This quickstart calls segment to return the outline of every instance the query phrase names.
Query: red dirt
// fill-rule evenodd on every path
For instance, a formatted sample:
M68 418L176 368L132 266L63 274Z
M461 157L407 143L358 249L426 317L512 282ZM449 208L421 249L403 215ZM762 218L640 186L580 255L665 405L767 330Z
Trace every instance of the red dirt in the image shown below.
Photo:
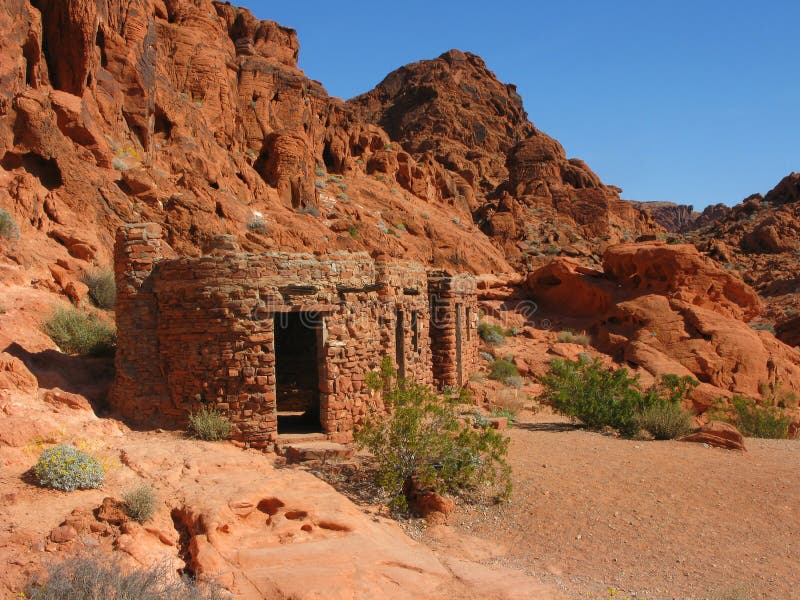
M510 453L515 488L510 502L487 510L461 506L452 521L456 531L501 544L510 550L501 558L489 559L492 564L521 568L541 580L562 587L570 597L606 597L611 587L639 598L720 598L737 590L749 598L798 598L797 566L800 562L800 514L796 510L800 497L796 471L800 453L800 442L748 439L745 453L679 442L655 442L624 440L570 427L569 423L550 414L529 415L509 432L512 442ZM434 545L448 543L428 540Z

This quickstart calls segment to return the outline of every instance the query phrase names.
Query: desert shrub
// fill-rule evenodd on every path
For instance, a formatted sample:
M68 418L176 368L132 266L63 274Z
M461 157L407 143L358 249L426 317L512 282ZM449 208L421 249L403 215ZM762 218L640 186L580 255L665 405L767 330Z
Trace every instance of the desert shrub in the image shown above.
M508 439L490 427L475 428L463 419L456 409L457 399L440 396L427 386L411 382L402 382L399 386L389 388L385 396L387 412L370 416L355 436L357 445L370 451L376 460L375 483L390 497L390 506L397 510L405 509L408 503L403 491L413 478L416 484L444 493L467 493L488 488L497 496L506 497L510 491L510 469L507 463Z
M769 323L759 322L752 322L748 324L753 330L760 331L767 331L773 335L776 333L775 329L773 325Z
M13 218L9 212L3 209L0 209L0 238L13 239L19 237L19 230Z
M570 330L562 330L557 335L557 341L561 343L572 343L581 345L585 347L590 344L590 337L584 333L578 334Z
M507 419L509 426L513 425L515 423L517 414L516 412L508 408L495 407L490 412L491 416L496 417L504 417Z
M43 330L65 353L98 356L112 353L116 342L116 333L113 327L100 319L96 314L82 311L72 307L58 307L43 325Z
M504 389L497 394L492 401L492 403L496 408L513 413L515 415L522 411L525 407L526 400L528 399L527 395L520 392L518 390Z
M182 600L224 600L230 596L216 586L196 584L187 577L177 578L168 563L159 563L146 569L129 570L116 559L106 557L79 556L50 566L44 582L28 585L24 597L33 600Z
M386 389L391 386L393 381L396 376L397 372L392 360L389 356L384 355L377 370L371 371L365 374L365 383L369 389L376 391Z
M550 403L556 410L573 418L578 419L591 428L610 426L627 435L636 433L636 415L643 407L643 398L637 387L637 380L629 375L626 369L605 369L597 359L592 360L582 357L576 361L556 359L552 361L549 372L539 379L545 389L542 394L541 399Z
M203 406L198 411L190 413L188 417L189 421L189 430L197 438L208 441L217 441L225 439L230 435L232 429L232 425L229 419L222 413L213 407Z
M252 232L262 234L267 234L267 227L266 223L261 217L256 217L247 223L247 229Z
M505 342L505 333L503 328L497 325L493 325L484 321L481 321L478 326L478 333L481 339L486 343L490 345L499 345Z
M515 378L519 378L519 372L516 366L507 358L499 358L490 363L489 367L490 369L489 378L495 380L511 385L513 387L521 387L512 384L516 383Z
M611 427L630 437L637 433L648 408L656 406L662 407L661 413L676 412L670 405L679 405L697 382L691 378L666 375L655 385L643 392L636 377L631 377L626 369L604 368L599 360L583 355L576 361L556 359L551 363L549 372L539 379L545 389L539 399L549 403L558 411L579 420L591 428ZM668 432L657 424L653 424L659 434ZM672 423L668 429L676 429ZM654 414L660 411L653 409Z
M126 514L131 518L139 523L143 523L149 520L155 512L157 503L157 497L153 489L149 485L143 484L124 492L123 497Z
M689 433L693 426L692 416L678 403L667 402L653 404L643 409L638 418L638 426L652 434L655 439L660 440L674 439Z
M797 396L793 391L784 389L781 383L776 380L768 384L763 384L759 386L759 390L762 395L763 400L763 404L780 408L793 408L797 407L799 402Z
M759 404L756 400L739 395L735 395L729 402L722 398L717 399L709 412L709 418L726 421L734 425L744 436L749 437L776 439L786 439L788 436L791 419L781 407L770 404Z
M66 491L73 491L77 489L89 489L102 487L104 477L104 472L100 463L96 458L69 445L60 444L44 450L33 468L33 472L40 486Z
M114 272L111 270L101 270L83 275L83 282L87 285L89 297L96 306L102 309L113 309L116 297L116 288Z

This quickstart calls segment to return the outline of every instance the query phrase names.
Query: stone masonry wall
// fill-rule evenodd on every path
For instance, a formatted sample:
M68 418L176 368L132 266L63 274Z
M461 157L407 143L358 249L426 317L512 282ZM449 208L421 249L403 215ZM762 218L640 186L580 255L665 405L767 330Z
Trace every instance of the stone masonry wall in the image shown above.
M477 332L478 314L476 281L474 277L466 274L453 275L443 271L431 271L428 275L428 291L431 316L431 329L430 333L432 357L432 370L434 383L439 387L458 387L464 384L477 365L479 342Z
M428 303L430 281L423 266L411 263L377 263L364 253L333 253L323 257L275 252L261 255L242 254L231 237L221 236L207 256L164 260L160 228L152 223L122 227L117 236L116 259L118 331L117 376L111 398L112 406L126 418L141 423L185 427L188 413L209 404L226 413L235 425L235 437L254 447L270 447L277 439L274 318L282 312L295 311L321 314L320 417L324 433L337 442L351 439L353 429L373 410L383 410L379 396L367 389L364 375L378 366L384 354L403 364L408 378L425 383L434 383L432 321ZM448 335L439 335L440 379L454 380L445 364L447 353L454 354ZM452 302L466 297L443 278L435 280Z

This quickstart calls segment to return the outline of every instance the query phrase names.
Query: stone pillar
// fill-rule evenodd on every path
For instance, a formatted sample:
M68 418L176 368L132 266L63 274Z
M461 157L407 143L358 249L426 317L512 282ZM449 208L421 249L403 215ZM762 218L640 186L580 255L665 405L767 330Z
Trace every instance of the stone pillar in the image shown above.
M115 266L116 294L115 310L118 340L115 361L116 376L109 397L110 407L123 417L136 423L146 423L153 419L154 411L167 391L159 363L159 348L157 334L157 310L153 278L153 270L162 258L162 231L159 225L151 223L121 225L116 234L114 262Z
M445 271L429 271L428 276L428 295L430 306L430 332L433 379L437 387L457 387L465 384L477 363L478 339L476 328L477 318L477 302L476 281L473 276L465 274L453 275Z

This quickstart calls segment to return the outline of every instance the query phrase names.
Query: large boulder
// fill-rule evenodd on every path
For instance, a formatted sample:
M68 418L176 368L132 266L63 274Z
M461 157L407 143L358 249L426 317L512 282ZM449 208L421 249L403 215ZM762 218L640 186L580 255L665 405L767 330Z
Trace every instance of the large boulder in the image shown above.
M683 437L680 441L706 444L711 446L729 449L745 451L744 439L742 435L735 426L724 422L716 421L712 421L701 427L698 431Z
M778 382L789 390L800 390L800 355L768 332L751 328L746 321L759 314L762 304L754 291L742 281L705 258L693 246L652 243L624 244L609 248L603 258L604 272L587 269L568 259L558 259L528 275L526 285L534 300L546 310L561 315L581 318L591 323L588 329L601 349L616 359L641 368L654 376L670 373L694 376L702 383L693 393L694 408L702 413L716 397L737 393L758 396L763 385Z

